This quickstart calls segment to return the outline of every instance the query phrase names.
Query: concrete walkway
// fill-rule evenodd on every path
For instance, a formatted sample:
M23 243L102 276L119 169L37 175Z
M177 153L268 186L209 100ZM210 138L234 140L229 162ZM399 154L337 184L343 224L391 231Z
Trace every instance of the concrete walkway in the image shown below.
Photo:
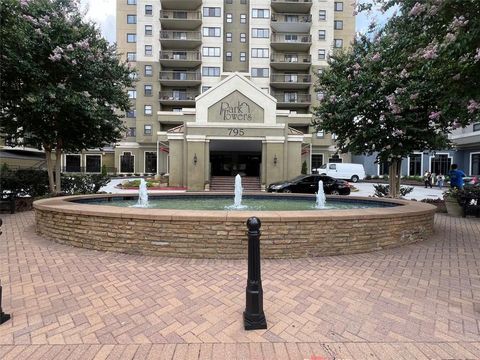
M13 319L0 326L0 359L300 359L395 359L480 359L480 219L451 217L440 213L435 220L435 234L427 241L390 250L356 255L290 260L267 260L262 263L265 312L269 329L246 332L242 326L242 313L245 307L246 261L171 259L98 252L56 244L35 234L33 212L2 216L4 224L0 238L0 276L3 287L3 310L11 314Z

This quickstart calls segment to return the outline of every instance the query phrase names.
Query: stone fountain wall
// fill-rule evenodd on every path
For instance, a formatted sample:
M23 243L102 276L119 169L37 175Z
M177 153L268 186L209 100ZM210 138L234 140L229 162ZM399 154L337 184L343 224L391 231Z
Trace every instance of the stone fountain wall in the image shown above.
M186 211L174 210L116 208L112 207L70 203L64 197L37 201L35 205L37 232L47 238L63 244L91 249L136 254L175 257L235 259L247 257L246 219L254 215L262 220L261 252L263 258L291 258L360 253L389 248L424 240L432 235L435 208L431 205L409 201L400 201L404 206L382 208L318 211L267 212Z

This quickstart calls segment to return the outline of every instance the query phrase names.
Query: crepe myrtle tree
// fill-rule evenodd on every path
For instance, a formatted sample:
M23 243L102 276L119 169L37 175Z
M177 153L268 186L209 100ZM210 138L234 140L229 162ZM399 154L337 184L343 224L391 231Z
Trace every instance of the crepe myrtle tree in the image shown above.
M447 135L454 129L479 120L479 66L480 54L478 48L478 15L474 29L467 28L471 21L452 11L460 11L460 7L450 6L442 10L442 26L435 17L440 11L427 15L433 4L460 3L452 0L426 2L424 25L415 17L419 15L417 3L408 1L379 1L385 10L394 5L400 6L400 12L394 15L381 30L373 24L366 35L358 35L349 52L336 52L329 58L330 67L319 76L317 90L322 98L319 106L315 109L316 119L314 123L317 127L337 134L337 145L341 151L377 155L377 161L389 163L390 196L397 197L399 193L401 160L415 150L433 150L450 146ZM425 40L424 37L436 38L448 39L443 45L431 46L432 40ZM448 35L448 28L455 30L455 40ZM464 85L458 79L470 82ZM442 31L447 33L443 36L437 34Z
M60 177L62 152L78 152L90 148L100 148L122 138L124 129L119 111L128 111L130 104L125 88L132 85L131 75L132 71L127 64L120 61L116 53L116 48L103 39L94 24L84 21L75 0L1 0L0 16L1 63L0 72L1 92L0 133L7 138L23 145L41 147L45 150L50 192L61 192ZM54 182L54 170L57 176Z

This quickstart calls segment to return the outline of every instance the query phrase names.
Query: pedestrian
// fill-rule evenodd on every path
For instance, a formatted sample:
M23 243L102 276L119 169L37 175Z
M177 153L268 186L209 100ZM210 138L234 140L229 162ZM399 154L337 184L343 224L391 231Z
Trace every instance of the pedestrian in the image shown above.
M425 187L426 189L429 185L431 189L432 187L432 176L431 172L427 171L424 175L424 181Z
M467 176L466 175L463 171L458 169L458 165L456 164L451 164L451 169L449 173L450 179L450 188L454 189L452 188L462 189L464 185L464 182L463 177Z
M439 188L440 189L444 188L443 187L445 178L444 177L442 174L443 173L441 173L437 175L436 180L436 184Z

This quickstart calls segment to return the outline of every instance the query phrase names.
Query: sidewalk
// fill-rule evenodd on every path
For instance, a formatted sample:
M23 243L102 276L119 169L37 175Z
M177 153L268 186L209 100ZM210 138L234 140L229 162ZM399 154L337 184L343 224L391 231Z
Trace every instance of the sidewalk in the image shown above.
M383 251L355 255L287 260L263 260L262 267L265 312L269 329L249 332L243 331L242 314L245 307L246 261L198 260L137 256L86 250L57 244L36 235L33 212L1 216L4 220L3 233L0 238L0 276L3 287L3 310L13 318L0 326L0 359L123 359L299 359L357 360L366 359L394 360L431 359L480 359L480 218L456 218L443 214L435 215L435 234L428 241Z

